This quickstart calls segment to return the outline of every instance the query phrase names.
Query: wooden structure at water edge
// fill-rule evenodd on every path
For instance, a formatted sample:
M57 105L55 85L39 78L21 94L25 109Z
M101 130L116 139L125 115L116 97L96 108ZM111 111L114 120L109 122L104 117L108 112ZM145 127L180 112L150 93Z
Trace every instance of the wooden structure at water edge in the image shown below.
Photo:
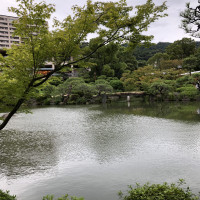
M107 100L113 101L117 100L122 99L122 98L127 100L129 102L131 99L131 97L144 97L146 96L146 92L142 91L132 91L130 92L119 92L106 94L102 94L102 102L107 102Z

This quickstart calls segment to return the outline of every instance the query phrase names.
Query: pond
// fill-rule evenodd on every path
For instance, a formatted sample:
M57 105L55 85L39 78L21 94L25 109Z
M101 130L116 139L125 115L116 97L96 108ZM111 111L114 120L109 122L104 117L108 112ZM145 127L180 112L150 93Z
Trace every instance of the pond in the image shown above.
M4 130L0 132L0 188L4 190L10 190L12 194L16 194L19 200L41 200L44 195L52 194L57 198L67 193L74 196L83 197L87 200L115 200L119 199L117 195L118 191L126 191L129 185L135 186L137 182L142 184L148 182L155 183L172 182L176 182L181 178L185 179L187 183L195 193L200 192L200 175L199 171L200 161L200 103L164 103L146 104L138 102L122 103L102 105L74 106L60 106L35 108L31 110L33 114L25 114L21 113L14 116L10 123Z

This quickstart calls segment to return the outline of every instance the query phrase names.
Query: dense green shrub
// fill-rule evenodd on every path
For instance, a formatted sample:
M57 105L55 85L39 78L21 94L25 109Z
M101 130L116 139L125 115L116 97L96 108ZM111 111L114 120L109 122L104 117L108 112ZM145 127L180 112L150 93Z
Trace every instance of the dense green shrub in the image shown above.
M199 91L192 85L187 85L183 87L177 89L178 92L180 92L181 97L184 97L182 98L187 97L191 99L194 99L199 93Z
M85 103L89 100L87 99L83 96L83 97L78 98L75 103L78 104L87 104Z
M179 94L176 92L169 92L168 97L167 95L168 100L173 101L179 100ZM181 99L180 98L180 100L181 100Z
M82 78L70 78L68 79L57 87L52 93L53 99L56 102L60 102L65 101L65 103L71 103L69 104L78 103L82 103L80 104L86 103L88 99L92 99L90 98L95 94L97 94L97 91L94 84L86 84ZM67 96L71 97L69 98L70 102L66 101L66 96Z
M126 78L124 82L123 80L125 91L139 91L139 88L137 83L139 83L139 81L135 81L135 79L133 78Z
M176 82L178 87L180 87L184 85L191 84L195 84L195 82L196 82L194 78L188 75L184 75L186 76L183 76L177 79Z
M102 80L102 79L105 80L107 79L106 75L102 75L98 77L98 81L99 79Z
M51 77L50 78L48 82L50 85L58 86L59 84L63 83L63 79L61 77L53 76Z
M97 92L94 85L87 84L85 83L81 83L83 84L78 84L75 86L71 92L73 94L77 94L82 97L84 96L86 99L90 99L92 96L93 95L97 93Z
M161 81L159 81L152 83L150 86L149 91L148 89L149 94L157 96L155 95L161 95L163 98L163 96L167 96L171 89L171 86Z
M72 94L71 96L70 94L70 99L68 100L73 101L75 101L73 102L77 101L78 97L79 98L81 97L77 94Z
M196 79L200 79L200 73L194 73L196 74L192 74L192 77Z
M16 196L13 196L9 194L9 191L3 192L1 189L0 192L0 200L16 200Z
M199 199L199 197L193 194L189 188L183 189L181 186L183 185L183 181L181 180L179 183L175 184L170 184L166 183L162 184L153 184L151 185L148 183L142 186L141 187L138 183L136 187L137 188L131 188L133 187L129 186L128 194L124 196L122 192L119 192L119 196L124 200L195 200Z
M177 88L177 84L175 80L164 80L164 83L172 87L170 88L174 90Z
M49 105L50 103L52 94L59 84L63 83L62 82L61 78L57 77L51 77L49 81L42 85L36 90L32 93L34 94L32 95L37 102L38 104L42 104Z
M122 82L119 80L112 80L111 79L110 84L113 88L114 90L119 91L124 91L124 87Z
M107 63L105 66L104 64L102 71L102 75L104 75L108 77L113 77L115 73L116 72L112 69L111 68Z
M140 89L142 91L148 92L150 87L150 84L145 82L141 82Z
M98 92L98 96L99 95L107 93L114 91L113 90L112 86L108 83L108 81L101 79L99 79L95 81L95 87Z

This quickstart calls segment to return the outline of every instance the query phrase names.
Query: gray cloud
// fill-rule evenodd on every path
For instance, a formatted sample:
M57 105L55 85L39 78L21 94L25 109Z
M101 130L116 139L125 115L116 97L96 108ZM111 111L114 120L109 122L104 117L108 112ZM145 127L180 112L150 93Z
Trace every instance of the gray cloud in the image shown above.
M167 4L168 8L167 13L168 13L168 17L159 20L151 25L147 33L148 34L154 35L154 39L153 42L157 42L161 41L166 42L172 42L176 40L180 39L184 37L189 37L189 35L185 34L183 30L180 28L181 22L180 12L184 10L186 2L190 1L192 6L196 6L198 1L196 0L167 0ZM71 9L70 9L73 5L77 4L78 5L84 5L86 2L86 0L46 0L47 3L52 3L56 5L56 12L53 16L53 17L57 17L59 20L63 20L67 15L72 14ZM16 4L15 0L1 0L0 13L0 14L11 15L13 14L7 12L7 7L12 6L16 6ZM132 6L145 3L145 0L127 0L127 3ZM161 4L164 0L154 0L155 4L157 5ZM50 25L52 24L52 20L51 18ZM37 3L40 0L36 0ZM105 1L107 0L102 0Z

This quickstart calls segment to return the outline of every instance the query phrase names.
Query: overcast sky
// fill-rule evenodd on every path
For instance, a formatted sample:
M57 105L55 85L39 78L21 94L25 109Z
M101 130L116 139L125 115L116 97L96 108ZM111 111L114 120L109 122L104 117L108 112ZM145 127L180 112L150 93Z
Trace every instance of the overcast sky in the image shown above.
M189 35L184 33L184 29L183 31L180 27L179 29L181 22L181 17L179 16L180 12L184 10L186 2L191 2L191 5L196 6L198 1L199 0L166 0L168 8L167 12L169 16L161 19L151 25L148 31L148 34L153 35L154 35L154 40L152 41L156 43L159 42L173 42L176 40L182 39L184 37L189 37ZM60 20L64 19L67 15L71 14L71 7L76 4L79 5L84 5L86 2L86 0L46 0L47 3L51 3L55 4L56 8L56 13L52 16L56 17ZM12 6L16 6L18 4L13 0L0 0L0 14L5 15L10 15L12 16L13 14L8 12L8 7ZM129 6L130 5L134 6L136 5L145 3L145 0L127 0ZM154 0L154 1L157 5L161 4L164 0ZM39 2L39 0L35 0L35 2ZM51 25L52 23L50 20L49 24ZM102 0L105 1L107 0Z

